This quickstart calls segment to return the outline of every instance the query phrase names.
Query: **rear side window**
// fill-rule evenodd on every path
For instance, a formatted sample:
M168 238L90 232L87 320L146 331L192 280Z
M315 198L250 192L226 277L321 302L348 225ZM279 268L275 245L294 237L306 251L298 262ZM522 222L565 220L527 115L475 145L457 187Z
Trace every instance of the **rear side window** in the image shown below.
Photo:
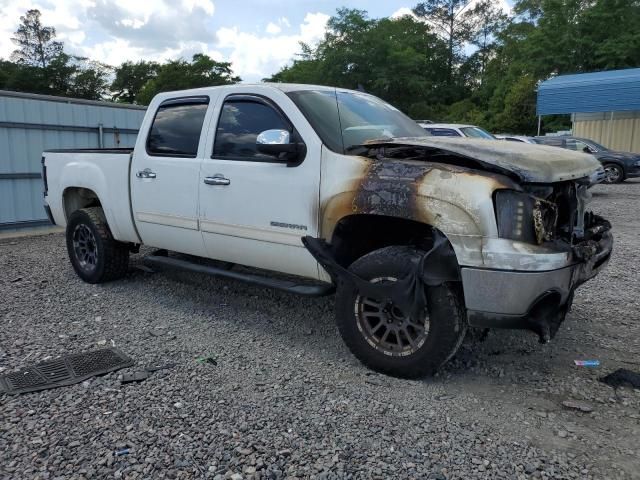
M565 143L563 139L545 138L546 139L541 139L537 142L545 145L563 148L567 148Z
M147 154L154 156L171 156L193 158L197 156L198 146L209 101L208 97L191 97L193 98L173 99L163 102L158 109L147 140Z
M257 149L256 140L258 135L264 131L274 129L286 130L293 134L292 127L282 114L268 104L257 99L253 100L245 99L237 100L229 99L223 105L217 127L212 158L273 162L275 157L261 153Z
M458 132L452 129L442 128L431 128L427 127L426 129L431 135L436 136L442 136L457 137L461 136Z

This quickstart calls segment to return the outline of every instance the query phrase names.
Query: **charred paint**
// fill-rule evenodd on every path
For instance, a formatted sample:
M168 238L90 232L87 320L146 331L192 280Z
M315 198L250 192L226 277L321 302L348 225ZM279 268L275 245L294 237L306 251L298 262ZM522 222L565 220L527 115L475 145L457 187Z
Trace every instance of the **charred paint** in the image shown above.
M479 235L481 220L476 212L478 208L468 190L486 191L484 198L491 200L491 192L497 188L518 188L516 184L502 175L492 172L486 172L449 164L412 159L383 158L379 155L375 158L357 158L364 162L358 177L327 201L323 208L321 233L324 238L330 239L336 225L342 218L356 214L382 215L417 221L436 227L443 231L466 235Z

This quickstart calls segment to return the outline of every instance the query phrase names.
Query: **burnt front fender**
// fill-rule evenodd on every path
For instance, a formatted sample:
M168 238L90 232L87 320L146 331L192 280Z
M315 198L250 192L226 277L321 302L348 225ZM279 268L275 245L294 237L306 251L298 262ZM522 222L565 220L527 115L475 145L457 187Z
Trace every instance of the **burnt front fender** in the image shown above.
M496 228L493 210L492 193L497 188L514 187L509 180L496 175L444 164L408 160L402 161L370 160L363 167L360 177L350 181L346 188L324 200L322 207L321 236L326 239L331 239L337 224L343 219L351 215L365 214L401 218L427 224L449 235L480 236L491 233Z

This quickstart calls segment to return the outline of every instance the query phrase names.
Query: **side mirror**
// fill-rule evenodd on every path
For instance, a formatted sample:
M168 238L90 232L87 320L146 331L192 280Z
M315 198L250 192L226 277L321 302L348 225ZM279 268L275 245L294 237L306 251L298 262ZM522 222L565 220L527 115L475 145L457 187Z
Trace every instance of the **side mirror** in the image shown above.
M586 153L590 154L594 153L592 149L588 146L586 146L583 148L583 152Z
M291 135L289 131L280 129L272 129L261 132L256 139L256 146L258 151L265 154L274 156L286 161L288 165L297 165L306 152L306 148L304 143L291 143Z

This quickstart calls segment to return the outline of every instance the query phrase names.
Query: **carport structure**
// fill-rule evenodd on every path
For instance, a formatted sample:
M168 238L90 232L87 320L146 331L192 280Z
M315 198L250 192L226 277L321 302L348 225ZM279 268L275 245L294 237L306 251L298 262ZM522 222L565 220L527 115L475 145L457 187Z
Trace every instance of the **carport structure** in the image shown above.
M588 138L615 150L636 152L640 153L640 68L630 69L558 76L542 82L538 88L537 104L538 126L539 131L543 115L554 114L572 114L573 135Z

